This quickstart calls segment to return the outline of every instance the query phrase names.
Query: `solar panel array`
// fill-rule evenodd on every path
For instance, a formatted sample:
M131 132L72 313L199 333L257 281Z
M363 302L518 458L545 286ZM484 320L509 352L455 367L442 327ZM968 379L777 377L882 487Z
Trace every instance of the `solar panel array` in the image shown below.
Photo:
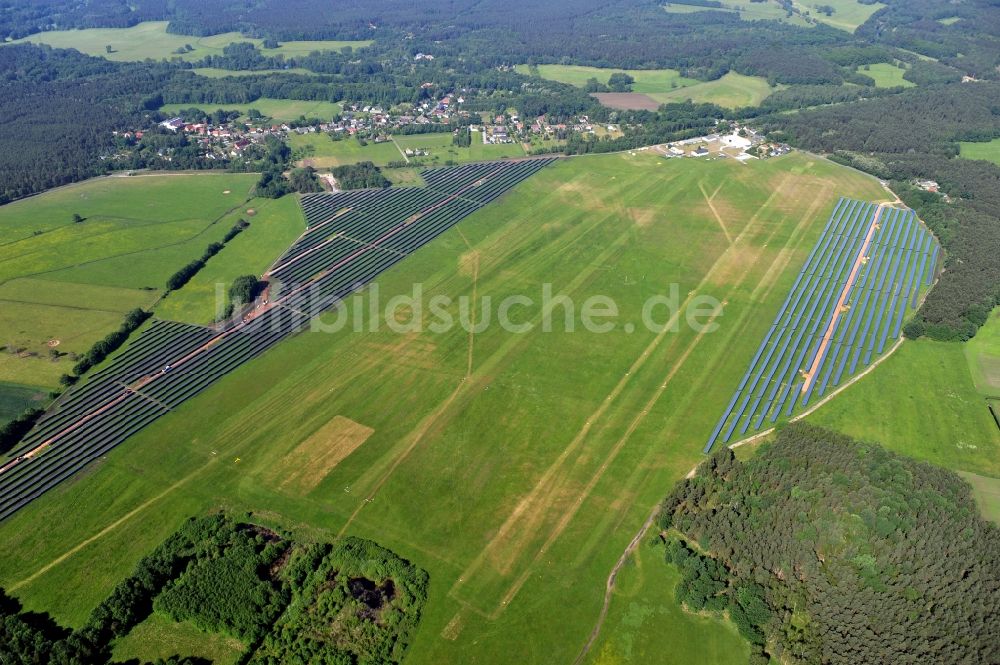
M932 236L911 210L840 198L818 240L704 447L706 454L718 442L727 443L768 426L802 408L869 365L900 333L907 311L915 307L921 286L931 285L935 274L938 247Z
M267 275L273 281L271 302L258 309L253 316L223 330L155 320L116 359L59 399L11 454L15 459L0 470L0 520L5 518L161 416L202 391L230 371L303 328L313 318L464 218L552 161L543 159L478 164L425 171L429 187L370 190L308 195L301 200L309 228L276 263Z

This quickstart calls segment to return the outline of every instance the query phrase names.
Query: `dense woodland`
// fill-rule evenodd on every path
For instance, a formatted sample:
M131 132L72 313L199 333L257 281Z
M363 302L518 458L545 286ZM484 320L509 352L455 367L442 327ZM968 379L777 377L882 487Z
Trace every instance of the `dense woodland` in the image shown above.
M663 504L658 519L668 561L678 566L684 578L677 588L678 600L691 610L725 612L754 647L754 662L766 663L769 654L782 662L843 664L870 663L993 663L1000 652L1000 529L980 516L967 483L953 472L893 454L874 444L858 442L826 430L796 423L746 461L737 460L730 449L720 451L702 465L694 477L680 483Z
M189 520L149 555L140 560L132 574L120 582L79 630L71 631L59 626L47 616L23 611L18 602L0 590L0 663L96 664L110 662L112 641L125 635L155 611L177 621L189 621L203 630L236 637L249 646L243 662L271 663L318 662L346 665L365 663L388 665L399 662L418 621L427 594L428 574L373 542L351 537L340 539L336 545L295 542L269 529L218 515ZM165 663L191 665L202 661L177 655Z

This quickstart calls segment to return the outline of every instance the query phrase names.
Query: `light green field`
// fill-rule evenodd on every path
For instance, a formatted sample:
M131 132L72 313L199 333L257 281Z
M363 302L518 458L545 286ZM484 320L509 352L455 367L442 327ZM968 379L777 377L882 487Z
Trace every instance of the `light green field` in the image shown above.
M423 149L429 152L427 156L410 156L409 161L426 167L443 165L450 160L456 163L497 159L505 157L522 157L526 154L521 144L483 144L480 132L473 132L470 146L466 148L453 146L451 133L437 133L393 136L391 141L377 143L369 141L363 146L354 137L334 141L324 133L289 134L288 141L300 163L313 166L318 169L329 168L362 161L370 161L379 166L406 160L405 149Z
M389 162L403 160L403 156L392 141L376 143L370 140L363 146L356 138L348 137L335 141L323 132L306 134L291 133L288 137L288 145L295 151L294 155L307 164L319 168L329 168L361 161L370 161L380 167Z
M221 78L229 76L247 76L271 74L284 74L317 75L309 70L301 68L276 69L260 70L233 70L217 68L194 68L191 71L198 75L210 78Z
M1000 524L1000 479L987 477L965 472L958 472L972 486L973 494L982 514L985 518Z
M305 229L305 222L296 196L286 196L278 200L255 199L248 204L257 213L251 217L241 211L225 221L228 228L240 217L249 221L251 225L228 243L223 251L210 259L199 273L180 290L171 293L158 304L154 313L160 318L204 325L211 324L217 318L216 304L225 307L225 296L233 279L241 275L250 274L261 275L281 253L285 251Z
M960 142L960 156L969 159L985 160L1000 165L1000 137L987 142Z
M4 354L0 361L0 381L55 387L59 376L69 371L74 362L67 354L84 352L99 339L120 326L124 313L133 308L151 306L160 294L169 275L201 254L208 244L221 238L229 227L220 222L230 209L241 210L255 176L208 173L195 175L165 175L100 178L62 188L0 207L0 343L23 350L21 355ZM50 348L65 355L57 361L50 360ZM85 218L80 224L71 221L75 213Z
M867 70L861 65L855 70L864 75L869 76L875 80L876 87L886 88L902 86L903 87L912 87L916 85L910 81L904 79L903 76L906 70L890 63L878 63L871 64Z
M77 626L135 562L191 515L225 507L236 513L250 510L318 541L349 533L371 538L430 571L430 597L406 661L412 664L452 662L567 663L577 656L597 621L608 572L667 488L701 460L701 446L839 197L882 198L877 180L804 153L758 162L665 160L644 152L568 158L550 166L386 272L378 281L382 304L422 283L425 299L438 295L492 302L490 318L507 295L527 295L536 306L513 308L512 319L536 324L529 333L513 333L494 323L473 334L456 327L444 332L397 334L384 325L374 332L301 333L240 368L117 448L88 472L52 491L0 526L0 583L32 609L50 611L58 621ZM339 438L326 427L338 415L373 429L368 439L332 469L316 469L312 486L281 485L293 464L285 456L304 441L322 447ZM642 326L642 306L651 296L668 294L673 283L684 308L691 292L727 302L717 332L701 334L686 325L659 333ZM596 294L612 297L620 312L612 332L566 331L561 308L553 307L554 331L542 331L542 283L574 299L577 320L584 301ZM643 639L663 637L643 628L632 643L636 652L653 653ZM690 654L663 650L658 663L691 663ZM725 232L707 205L711 195ZM662 324L668 316L659 306L652 314Z
M937 20L943 25L949 26L954 24L961 20L961 18L957 16L948 17Z
M712 8L680 4L675 2L669 2L664 5L665 10L672 13L690 13L702 11L721 11L738 12L741 19L746 21L765 20L771 20L807 28L810 24L797 14L788 15L782 7L773 1L761 2L750 2L750 0L725 0L720 8Z
M1000 307L991 313L985 325L981 327L973 338L964 344L965 355L972 378L976 388L983 397L990 398L1000 398Z
M632 91L641 93L666 92L674 88L698 84L698 80L682 77L677 70L669 69L645 70L629 70L570 65L543 64L532 67L525 65L516 65L516 71L526 75L536 75L545 79L558 81L579 87L584 87L588 79L595 78L602 83L606 83L612 74L618 72L624 72L636 79L632 86Z
M760 20L773 20L803 27L813 25L806 20L805 16L836 28L852 32L878 10L886 6L881 3L866 5L853 0L812 0L805 2L794 0L792 4L799 11L789 16L787 11L775 0L768 0L764 2L750 2L750 0L723 0L721 9L682 4L675 2L667 2L664 7L670 13L691 13L701 11L724 11L739 12L740 18L747 21ZM835 10L831 16L818 12L816 8L823 5L833 6Z
M920 339L906 342L877 368L808 418L813 423L841 431L853 437L879 442L889 449L956 470L966 471L986 476L1000 477L1000 433L983 399L977 392L967 365L962 345Z
M21 414L29 408L41 408L46 404L48 397L47 392L36 387L11 383L0 383L0 427Z
M806 2L799 0L793 0L793 5L803 13L808 13L810 17L820 22L845 31L853 33L859 26L868 20L872 14L886 6L881 3L863 4L854 0L810 0ZM830 17L815 8L825 5L832 6L835 10Z
M663 545L653 546L643 541L619 572L608 614L598 640L592 647L587 662L593 665L623 665L627 663L660 663L668 653L670 662L684 663L745 665L749 658L749 649L732 624L709 616L697 615L684 611L675 600L675 588L681 577L675 566L665 563Z
M230 665L236 663L245 647L239 640L225 636L205 633L189 622L177 623L162 615L154 613L130 632L126 637L116 641L113 651L114 658L119 662L134 659L145 661L168 658L175 655L196 657L209 660L215 665Z
M696 102L712 103L729 108L757 105L775 91L785 87L781 85L770 87L766 79L759 77L747 76L733 72L729 72L719 79L701 83L669 92L655 93L647 95L659 103L677 102L690 99Z
M246 37L237 32L226 33L205 37L171 34L166 32L168 21L156 22L145 22L129 28L99 28L43 32L18 40L46 44L59 48L74 48L84 53L118 61L135 61L150 58L156 60L177 58L187 61L197 61L209 55L222 55L224 47L234 42L252 42L267 56L283 55L288 56L307 54L313 51L330 50L340 50L346 47L358 48L369 45L371 41L317 41L281 42L278 49L262 49L263 40ZM176 50L187 45L193 47L192 51L177 55ZM114 51L108 54L106 48L109 44Z
M168 104L158 109L163 113L169 115L175 114L183 109L198 108L204 112L210 113L218 109L240 111L245 117L249 109L255 109L277 122L287 122L297 119L301 116L329 121L341 112L341 105L333 102L283 99L261 98L249 103L196 104Z

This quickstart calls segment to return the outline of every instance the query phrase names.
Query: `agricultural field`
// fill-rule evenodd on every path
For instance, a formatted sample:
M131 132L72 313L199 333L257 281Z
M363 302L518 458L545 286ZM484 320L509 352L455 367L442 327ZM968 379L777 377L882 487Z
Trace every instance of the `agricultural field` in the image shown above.
M729 72L719 79L713 81L703 82L681 89L647 95L659 103L681 102L690 99L696 102L712 103L729 108L757 105L772 93L784 87L781 85L770 87L765 78L741 75L735 72Z
M915 84L903 78L905 72L904 68L888 63L877 63L866 66L859 66L856 71L864 75L869 76L875 80L876 87L887 88L902 86L903 87L914 87Z
M253 42L265 56L281 55L291 56L324 50L340 50L346 47L358 48L369 45L370 41L301 41L282 42L277 49L267 49L262 47L263 40L243 36L238 31L203 37L171 34L167 32L168 21L143 22L128 28L98 28L43 32L18 40L46 44L58 48L74 48L86 54L118 61L137 61L149 58L157 60L178 58L187 61L194 62L210 55L222 55L224 47L234 42ZM189 45L194 49L181 54L175 52ZM108 53L108 45L113 50Z
M587 81L592 78L606 84L613 73L623 72L633 77L635 81L632 86L633 93L646 93L666 92L675 88L696 85L699 81L681 76L677 70L669 69L645 70L627 70L570 65L544 64L533 66L523 65L516 65L516 70L521 74L539 76L545 79L558 81L579 87L584 87Z
M882 194L877 180L802 153L748 164L663 159L647 152L565 158L541 170L505 195L502 204L482 208L378 277L382 305L422 284L424 297L449 296L447 310L458 321L463 295L479 325L397 333L387 325L294 335L164 415L91 468L0 524L0 535L9 554L0 561L0 583L30 609L47 610L66 625L77 625L135 562L188 517L224 506L237 514L267 506L268 517L325 541L344 533L371 538L430 572L430 595L407 662L571 662L598 620L607 575L669 484L701 460L700 448L840 196L874 201ZM525 295L540 304L545 281L575 302L575 316L590 295L608 295L618 306L612 331L567 330L561 304L513 307L512 322L535 324L519 332L484 322L506 296ZM639 322L647 298L668 293L677 284L677 322L700 293L726 303L703 314L721 325L715 332L624 325ZM416 309L403 301L389 320L405 321ZM300 473L303 458L336 460ZM330 327L354 306L320 317ZM663 651L662 662L690 662L685 656ZM670 323L666 306L656 311L656 322ZM426 174L435 191L449 186ZM553 330L545 333L546 312L553 317ZM529 625L538 639L521 639Z
M0 341L8 348L0 357L0 381L54 389L61 374L67 373L74 363L71 354L83 354L96 341L119 327L126 312L136 307L148 308L157 300L169 275L202 253L206 245L221 238L228 229L227 219L247 201L254 175L213 174L166 175L101 178L58 189L0 207L4 257L0 262Z
M201 325L212 324L216 318L217 290L224 294L236 277L247 274L260 275L306 229L297 196L286 196L279 199L254 199L247 204L255 211L253 217L241 210L239 217L249 222L250 226L227 243L224 250L206 262L205 266L181 289L171 293L157 304L155 314L158 318Z
M759 2L748 0L722 0L722 8L705 7L685 4L681 2L667 2L664 7L668 12L681 13L689 13L701 11L721 11L738 12L742 20L773 20L803 27L812 25L805 17L848 32L853 32L873 14L886 5L878 2L866 4L853 0L839 0L807 2L793 0L792 4L798 12L790 14L775 0L767 0ZM823 5L833 7L834 11L829 17L816 9Z
M930 233L910 210L841 198L772 324L707 442L705 452L709 452L716 443L731 444L747 435L770 427L808 405L871 364L899 338L907 315L916 309L921 290L933 283L939 249Z
M960 142L960 155L965 158L989 161L994 163L1000 165L1000 138L991 141L979 142Z
M859 26L867 21L873 14L886 6L882 3L876 2L868 4L862 3L857 0L813 0L806 2L799 0L793 0L793 6L804 14L808 12L809 16L817 21L845 31L853 33ZM816 9L822 6L828 6L834 9L830 17Z
M616 108L642 108L655 109L659 104L684 101L690 99L696 102L706 102L732 108L757 104L781 86L771 88L765 79L729 72L717 80L705 82L683 77L675 70L623 70L567 65L538 65L534 67L518 65L517 70L525 74L539 75L543 78L583 87L588 79L595 78L604 83L615 72L624 71L635 79L631 93L595 93L596 97L604 104Z
M297 119L301 116L328 121L341 113L342 108L339 103L316 101L283 99L260 98L252 102L239 104L233 103L213 104L209 105L184 103L163 105L159 110L164 114L171 115L178 113L181 109L198 108L206 113L210 113L220 108L227 110L240 111L245 117L250 109L256 109L265 116L272 118L276 122L287 122Z
M702 11L718 11L737 12L742 20L746 21L765 20L771 20L807 28L810 24L797 14L790 14L776 2L770 0L763 2L753 2L749 0L724 0L721 8L711 8L700 6L688 5L676 2L668 2L663 6L666 11L674 13L690 13Z

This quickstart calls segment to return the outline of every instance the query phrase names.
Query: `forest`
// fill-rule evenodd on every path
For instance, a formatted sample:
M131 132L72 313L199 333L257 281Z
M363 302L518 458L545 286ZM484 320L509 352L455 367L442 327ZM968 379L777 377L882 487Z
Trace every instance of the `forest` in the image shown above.
M1000 529L980 516L968 484L952 471L890 453L876 444L857 442L843 435L804 424L792 424L744 461L729 448L718 452L700 466L695 476L680 483L663 502L657 520L667 562L678 567L683 577L676 590L677 600L690 610L725 613L753 646L753 663L766 663L771 658L790 663L986 663L1000 653Z
M60 627L48 616L26 611L0 588L0 663L109 663L114 642L155 612L176 621L190 621L202 630L230 635L248 645L243 662L267 663L318 662L352 665L359 662L392 664L400 662L427 596L428 574L371 541L346 536L333 545L292 540L288 535L220 513L187 521L151 553L140 560L132 574L121 581L78 631ZM179 654L165 662L183 665L202 661Z

